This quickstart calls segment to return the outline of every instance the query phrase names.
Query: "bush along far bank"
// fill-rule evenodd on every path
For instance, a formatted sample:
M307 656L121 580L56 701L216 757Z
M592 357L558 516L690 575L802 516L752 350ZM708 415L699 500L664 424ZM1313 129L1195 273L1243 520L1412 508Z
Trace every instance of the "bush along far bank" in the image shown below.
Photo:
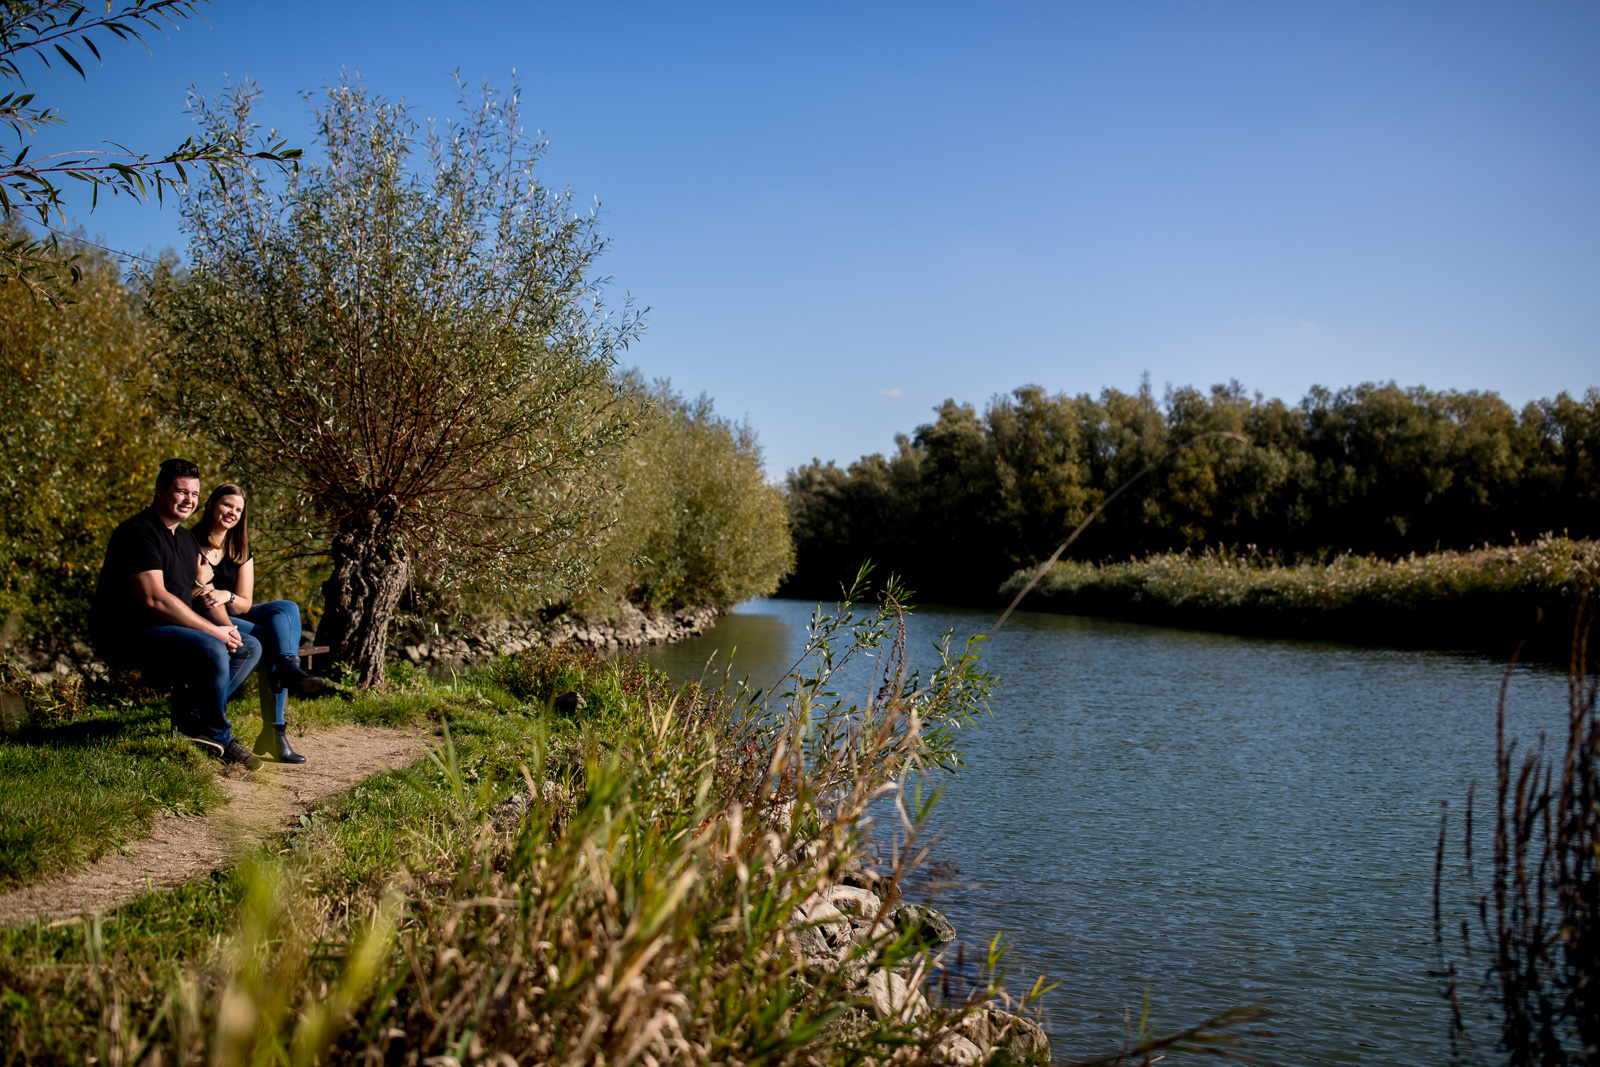
M1417 555L1391 561L1363 556L1341 556L1326 564L1284 565L1258 555L1212 550L1196 554L1166 553L1120 563L1057 562L1021 605L1028 610L1100 616L1138 622L1251 634L1313 638L1402 647L1473 651L1506 658L1522 646L1522 657L1564 664L1572 658L1574 628L1600 573L1600 541L1547 537L1529 544ZM999 591L1009 598L1022 589L1037 570L1033 567L1016 571Z

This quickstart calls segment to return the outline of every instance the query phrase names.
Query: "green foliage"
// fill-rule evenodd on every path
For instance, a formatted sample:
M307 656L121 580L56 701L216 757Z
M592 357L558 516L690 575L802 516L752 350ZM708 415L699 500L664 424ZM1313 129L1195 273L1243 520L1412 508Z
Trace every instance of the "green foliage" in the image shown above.
M1343 555L1328 563L1277 564L1267 557L1212 551L1196 554L1162 554L1135 561L1101 564L1063 560L1048 570L1036 589L1043 597L1064 599L1103 591L1136 600L1217 610L1269 607L1292 613L1345 611L1362 606L1406 611L1444 601L1456 602L1476 594L1519 594L1575 602L1582 590L1600 574L1600 543L1551 538L1526 545L1460 553L1443 552L1388 561L1372 557ZM1015 593L1033 573L1022 569L1005 582L1001 592Z
M24 668L9 660L0 660L0 692L20 698L26 711L25 720L30 724L63 724L77 719L84 709L85 686L82 676L69 673L50 673L48 681L35 679ZM6 730L14 729L13 723L6 723Z
M796 571L784 589L797 595L827 595L867 557L902 575L925 596L986 600L1011 570L1045 558L1117 486L1174 445L1205 432L1230 431L1247 437L1249 445L1213 439L1181 452L1118 499L1073 548L1086 560L1112 560L1221 544L1320 560L1342 553L1394 556L1566 531L1574 536L1600 536L1600 390L1529 404L1520 414L1495 395L1366 384L1334 393L1318 388L1296 406L1252 396L1234 382L1205 394L1190 388L1170 390L1160 402L1149 390L1052 397L1033 385L994 400L983 414L949 400L890 457L866 456L845 468L815 462L789 474L788 504L796 547Z
M185 455L211 467L203 450L169 424L150 398L152 358L160 339L108 256L90 246L70 244L83 273L74 304L64 307L36 301L21 287L0 285L0 454L7 458L0 470L0 614L13 619L9 636L35 637L62 648L86 631L87 606L112 528L150 502L157 466L167 456Z
M782 493L765 481L759 444L751 427L717 415L705 394L689 402L661 381L647 392L634 375L627 380L647 427L624 447L614 469L620 485L617 522L607 536L601 567L591 584L621 594L639 606L656 609L708 605L725 608L752 597L770 595L793 563Z
M579 553L564 550L587 535L594 495L591 456L627 432L611 378L612 356L634 336L634 319L611 324L600 304L592 264L604 245L592 216L574 216L568 195L551 192L531 176L544 145L523 143L516 97L488 93L458 121L424 130L403 104L385 101L354 82L331 87L316 118L324 159L277 186L253 170L244 181L194 188L184 206L192 264L187 275L166 277L150 307L171 332L164 371L175 389L206 391L213 403L187 412L195 428L216 438L258 491L281 493L297 504L312 544L321 548L348 517L386 509L395 515L393 535L419 556L418 569L438 584L492 566L500 583L519 580L546 588ZM246 87L194 105L208 129L250 129L253 91Z
M63 184L68 178L87 186L93 209L101 193L162 200L166 192L179 190L187 181L186 165L207 169L215 180L224 180L225 170L251 159L281 166L298 159L301 150L286 148L284 141L250 150L245 141L229 134L197 143L192 137L158 159L119 146L117 153L66 153L28 162L32 136L41 128L65 124L57 110L39 105L34 93L24 90L0 95L0 122L18 139L18 151L0 158L0 222L7 226L0 238L0 282L19 280L36 295L59 301L80 280L83 267L73 247L62 251L57 236L66 222ZM23 86L27 81L19 61L30 55L48 69L57 58L86 80L83 60L101 60L95 37L144 43L146 30L161 32L194 15L200 0L132 0L114 11L108 1L103 14L81 0L11 0L0 7L0 77ZM42 241L13 223L23 214L32 214L51 234Z
M580 693L584 698L586 710L602 694L593 683L597 679L609 679L605 660L594 651L570 651L550 646L538 645L517 656L497 658L486 668L489 676L517 700L542 705L565 693ZM603 689L613 704L621 691L616 684L607 684ZM607 702L601 701L592 713L598 715Z

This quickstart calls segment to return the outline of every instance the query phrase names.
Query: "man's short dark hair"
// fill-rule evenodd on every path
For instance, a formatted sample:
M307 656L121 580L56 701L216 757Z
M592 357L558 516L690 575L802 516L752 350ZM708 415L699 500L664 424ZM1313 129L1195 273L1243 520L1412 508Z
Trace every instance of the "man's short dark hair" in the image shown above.
M164 489L168 487L176 480L180 478L200 478L200 472L198 466L191 461L179 458L164 460L160 466L156 483L156 489Z

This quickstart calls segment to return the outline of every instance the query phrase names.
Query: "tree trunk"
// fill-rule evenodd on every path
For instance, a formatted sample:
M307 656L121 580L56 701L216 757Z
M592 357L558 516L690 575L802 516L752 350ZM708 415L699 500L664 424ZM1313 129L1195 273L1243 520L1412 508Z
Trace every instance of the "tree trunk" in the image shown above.
M331 547L332 573L323 584L324 610L316 631L316 644L330 646L327 662L349 664L364 688L384 679L388 630L396 608L410 576L410 557L400 539L392 508L379 508L359 514L343 524Z

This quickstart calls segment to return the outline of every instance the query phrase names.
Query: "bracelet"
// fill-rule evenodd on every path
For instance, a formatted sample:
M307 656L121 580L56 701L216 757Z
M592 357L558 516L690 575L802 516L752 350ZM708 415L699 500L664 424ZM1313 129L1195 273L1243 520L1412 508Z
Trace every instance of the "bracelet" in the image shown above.
M233 590L229 590L229 600L227 603L231 604L235 602L237 598L236 594Z

